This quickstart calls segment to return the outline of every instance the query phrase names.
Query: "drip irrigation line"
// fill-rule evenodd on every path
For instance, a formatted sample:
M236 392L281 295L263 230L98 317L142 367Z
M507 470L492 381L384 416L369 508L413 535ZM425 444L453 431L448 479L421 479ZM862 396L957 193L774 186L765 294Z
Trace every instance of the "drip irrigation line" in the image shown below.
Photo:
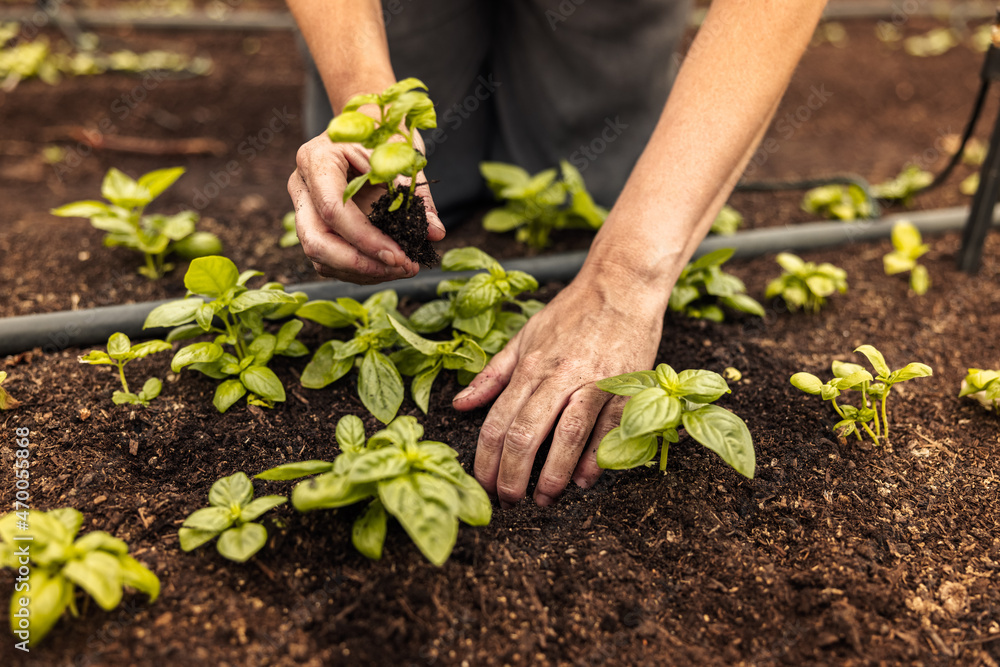
M731 236L711 236L698 247L694 257L722 248L735 248L734 257L747 258L783 251L806 251L850 243L889 238L893 223L901 219L910 220L924 235L961 230L968 215L968 208L958 207L889 216L876 221L836 222L814 222L785 227L743 231ZM0 356L39 348L46 353L54 353L73 347L103 344L113 332L121 332L136 339L166 336L167 329L143 330L142 325L152 308L177 299L159 301L5 318L0 320ZM362 300L380 290L392 288L401 296L423 301L436 298L436 286L441 279L471 276L476 272L444 272L440 270L426 270L414 277L386 284L363 286L335 281L314 282L288 287L288 291L303 291L313 300L346 297ZM503 261L505 269L529 272L543 285L552 282L567 282L575 276L586 258L586 250L555 255ZM994 226L1000 221L1000 205L993 212Z

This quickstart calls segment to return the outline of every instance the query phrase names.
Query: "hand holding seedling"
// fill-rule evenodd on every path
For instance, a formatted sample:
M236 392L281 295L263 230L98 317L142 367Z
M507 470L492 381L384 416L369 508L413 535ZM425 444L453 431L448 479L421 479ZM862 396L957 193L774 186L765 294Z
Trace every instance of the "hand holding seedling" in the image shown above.
M445 235L422 171L424 147L418 129L431 121L422 119L414 107L403 117L393 111L393 103L402 111L413 88L425 88L417 79L405 79L378 94L357 95L346 103L343 113L332 121L329 131L304 145L297 156L297 168L288 182L289 193L295 205L297 233L305 253L321 275L362 284L370 284L415 275L418 265L409 259L398 244L371 224L367 216L373 205L387 190L397 198L405 193L422 197L426 208L429 241L438 241ZM406 161L415 151L419 153L418 162Z

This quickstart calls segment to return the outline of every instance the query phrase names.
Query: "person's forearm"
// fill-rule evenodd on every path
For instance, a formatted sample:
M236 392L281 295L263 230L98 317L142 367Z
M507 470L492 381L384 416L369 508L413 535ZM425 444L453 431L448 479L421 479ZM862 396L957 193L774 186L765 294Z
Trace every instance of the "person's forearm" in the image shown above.
M329 96L334 113L340 111L348 99L355 94L380 91L396 81L391 66L380 1L376 0L288 0L288 4L305 39Z
M593 243L583 274L595 275L613 270L627 279L663 290L664 303L679 273L709 229L716 213L728 196L764 133L819 19L825 2L801 0L778 2L762 0L715 0L684 62L657 127L604 226Z

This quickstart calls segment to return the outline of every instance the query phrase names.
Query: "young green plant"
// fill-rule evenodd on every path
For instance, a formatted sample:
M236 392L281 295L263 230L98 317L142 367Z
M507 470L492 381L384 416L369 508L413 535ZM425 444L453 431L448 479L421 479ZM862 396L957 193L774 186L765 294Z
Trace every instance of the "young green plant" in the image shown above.
M239 272L232 260L218 255L193 259L184 279L189 296L157 307L147 317L143 328L175 327L166 338L169 343L186 340L205 334L216 334L212 342L197 342L181 347L173 357L171 368L176 373L187 367L221 381L212 402L222 414L245 395L249 404L270 408L287 397L279 377L267 366L274 355L298 357L308 354L308 350L296 337L303 326L301 320L293 319L285 322L275 335L264 331L264 319L281 319L291 316L307 298L303 292L288 294L280 283L268 283L259 289L247 289L246 282L262 273L258 271Z
M733 256L734 248L724 248L708 253L688 264L682 271L670 296L669 303L670 309L696 319L705 319L716 322L723 322L725 317L722 306L764 318L765 312L761 304L747 295L744 283L737 277L723 271L721 266Z
M870 197L861 186L853 183L848 185L836 184L825 185L807 191L800 206L805 212L819 214L827 218L847 221L870 218L874 215L874 209Z
M29 510L11 512L0 518L0 566L17 571L22 575L11 599L9 617L12 632L28 646L33 647L44 638L68 608L74 617L80 616L76 606L76 587L82 589L93 598L102 609L109 611L118 606L123 597L123 585L148 595L151 602L156 600L160 591L160 581L149 569L130 555L128 544L102 531L93 531L76 538L85 517L78 511L69 507L44 512Z
M137 394L130 391L124 372L125 365L132 360L144 358L150 355L172 349L171 343L160 340L150 340L133 345L128 337L122 333L113 333L108 340L106 351L94 350L79 358L79 362L92 365L111 365L116 366L123 390L113 392L112 400L116 405L127 404L146 406L159 395L162 389L162 383L158 378L152 377L146 380L141 391Z
M959 397L968 396L978 402L985 408L1000 414L1000 370L969 368L966 376L962 382Z
M244 562L255 554L265 545L267 538L266 527L255 521L264 513L287 502L286 496L268 495L253 499L253 486L244 472L239 472L217 480L212 486L209 493L209 506L195 511L186 518L178 532L181 548L185 551L191 551L217 537L217 550L223 557L236 562Z
M363 422L349 414L337 423L335 436L341 452L333 462L310 461L281 465L256 476L261 479L286 480L317 475L296 485L292 493L292 505L301 512L342 507L366 501L367 506L354 522L351 539L356 549L368 558L381 559L387 531L387 516L394 516L427 559L438 567L448 560L456 541L459 521L475 526L488 525L493 510L488 496L476 480L465 472L457 460L457 452L444 443L423 440L423 428L412 416L397 417L385 428L366 440Z
M727 236L735 234L743 224L743 216L735 209L728 205L724 205L714 220L710 229L710 233Z
M53 214L62 217L82 217L90 219L91 226L106 232L104 246L122 246L142 252L145 258L145 265L138 272L152 280L160 278L174 266L164 261L172 251L186 258L217 254L222 250L221 242L213 234L195 231L199 216L194 211L184 211L168 216L158 214L144 215L145 208L183 174L185 169L178 167L150 172L135 180L115 168L109 170L102 183L102 195L109 203L90 200L71 203L52 210Z
M775 259L784 271L782 275L770 282L765 290L765 298L769 299L780 296L791 310L802 308L817 313L826 302L826 298L836 292L843 293L847 291L847 275L845 271L829 263L816 264L812 262L806 262L797 256L790 253L780 253Z
M295 211L284 214L282 221L283 233L279 240L279 246L282 248L292 247L300 243L296 230L295 221Z
M828 400L841 419L833 428L842 438L854 433L861 441L859 429L866 432L874 444L880 444L880 438L889 439L889 424L887 416L887 402L894 385L916 378L933 376L933 371L927 364L912 362L896 370L890 368L881 353L872 345L862 345L854 351L866 357L875 372L874 376L858 364L834 361L832 365L833 379L825 383L812 374L801 372L794 374L790 380L795 387L806 393L820 396L824 400ZM861 395L860 406L839 405L836 400L842 393L849 390L859 391Z
M595 204L579 171L564 159L560 164L560 170L548 169L533 176L519 166L497 162L480 162L480 171L490 188L498 199L506 200L504 205L487 213L482 222L485 230L501 233L517 229L516 240L535 248L542 248L548 245L552 231L569 228L598 229L609 214L607 210Z
M362 94L352 97L345 106L343 112L332 120L326 133L332 142L358 143L372 151L369 159L370 171L350 180L342 198L346 204L366 183L386 185L391 202L388 211L394 211L413 198L416 185L416 176L427 164L426 158L414 147L414 130L433 129L437 126L435 110L424 83L415 78L408 78L391 85L380 94ZM364 105L375 104L379 110L378 120L358 110ZM395 182L399 176L409 177L411 181L408 190L397 190ZM403 141L391 141L398 136Z
M670 443L679 442L679 430L683 427L692 438L717 454L740 474L752 479L755 471L755 453L751 436L745 423L736 415L711 403L731 391L726 381L719 374L705 370L687 370L677 373L668 364L661 364L654 370L624 374L598 381L596 387L613 394L632 397L625 405L619 426L609 431L599 444L596 455L598 466L608 469L627 469L650 464L659 450L659 469L665 472Z
M928 272L925 266L916 261L930 249L929 244L923 243L919 230L910 222L902 220L894 223L891 234L891 238L894 250L883 257L884 270L887 276L910 271L910 288L918 295L924 295L930 286L930 280Z

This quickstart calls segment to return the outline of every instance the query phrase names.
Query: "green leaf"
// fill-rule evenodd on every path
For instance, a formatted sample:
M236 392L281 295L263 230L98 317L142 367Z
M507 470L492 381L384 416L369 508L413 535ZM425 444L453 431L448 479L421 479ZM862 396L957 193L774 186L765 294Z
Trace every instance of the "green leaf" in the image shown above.
M847 362L842 362L838 360L834 360L830 366L835 377L841 378L845 378L855 373L866 370L861 365Z
M728 464L741 474L752 479L755 471L755 455L752 439L746 424L734 414L718 406L707 405L696 410L684 412L682 422L689 435L697 441L718 454Z
M158 598L160 591L160 582L154 573L144 565L128 554L121 554L119 558L124 584L149 596L150 602L154 602Z
M223 295L231 288L236 286L240 274L235 264L226 257L216 255L193 259L185 275L184 280L185 287L192 293L215 298Z
M216 537L220 531L213 531L203 530L181 527L178 532L179 543L183 551L191 551L201 546Z
M372 313L376 311L381 311L387 313L391 313L397 308L399 299L397 294L394 290L386 289L377 292L368 297L361 306L360 310ZM350 310L349 302L353 300L337 299L339 303Z
M65 205L51 210L51 214L61 217L75 217L90 218L98 216L105 216L113 214L110 207L102 202L89 200L70 203ZM128 226L130 230L132 226Z
M361 363L358 381L358 392L363 404L380 422L387 423L393 419L398 411L404 396L404 388L401 376L396 368L386 356L371 348L365 355Z
M89 551L100 550L105 551L116 555L120 555L128 553L128 546L123 540L114 537L103 531L93 531L77 539L73 544L73 548L79 555Z
M902 368L892 373L892 380L894 383L908 380L920 377L928 377L933 375L933 371L931 367L922 363L913 362L908 364Z
M813 395L820 395L824 384L817 376L804 372L799 372L792 375L790 379L791 384L803 392Z
M341 356L338 351L343 345L343 341L328 341L319 347L304 370L301 379L301 383L304 387L312 389L320 389L330 384L346 374L353 368L354 356Z
M302 478L308 476L329 472L333 468L333 464L329 462L318 460L308 460L280 465L255 475L256 479L283 481Z
M346 475L341 475L330 472L304 481L295 486L292 495L293 506L300 512L305 512L318 509L329 509L350 505L370 497L375 494L376 490L374 484L355 484L349 481Z
M766 313L763 307L759 302L745 294L734 294L730 296L720 298L720 303L732 309L761 317L765 317Z
M388 316L389 322L392 327L405 342L425 355L432 356L439 354L439 345L437 342L428 340L423 338L400 323L394 317Z
M679 377L672 367L667 364L658 364L654 372L658 385L671 393L675 391L679 382Z
M397 175L413 176L416 172L415 166L419 157L417 151L405 143L396 142L379 145L373 150L369 160L371 167L371 182L388 182L394 180Z
M490 308L502 300L502 294L492 275L485 273L474 275L458 293L455 300L456 313L463 318L470 318Z
M371 175L370 173L364 173L350 181L345 189L343 196L343 203L345 203L351 199L368 181ZM289 242L289 245L294 245L294 243ZM286 243L283 238L282 243ZM296 235L296 241L298 240Z
M478 338L481 338L487 335L493 327L496 320L496 312L494 308L489 308L471 317L456 317L451 325L456 329L468 333Z
M332 119L327 130L327 134L331 141L350 143L361 142L368 138L375 130L375 123L374 119L363 113L356 111L348 111Z
M668 395L666 391L660 387L654 387L643 391L633 396L626 404L622 414L621 425L622 436L627 439L659 431L675 426L680 420L682 408L679 399Z
M451 300L438 299L427 303L418 308L410 317L409 322L415 332L422 333L434 333L442 330L450 324L454 316Z
M291 294L286 293L282 291L270 289L261 289L259 290L249 290L234 298L230 304L229 310L234 313L242 312L258 306L281 304L296 303L296 298Z
M688 400L697 403L711 403L723 395L731 392L727 382L719 374L705 370L685 370L678 374L678 384L676 392Z
M792 253L778 253L776 259L777 263L786 271L793 274L800 272L805 268L805 262L800 258Z
M872 366L876 371L878 378L886 378L890 375L891 371L882 354L877 349L870 345L863 345L855 349L855 352L863 354L869 361Z
M223 348L219 344L208 342L200 342L191 344L179 349L173 358L171 365L172 371L176 373L186 366L195 363L203 363L207 364L215 361L221 358L224 352Z
M492 505L487 493L475 478L463 472L455 488L458 493L459 502L457 514L460 520L472 526L484 526L489 524L492 516Z
M280 380L274 372L265 366L253 365L241 372L240 379L249 390L267 400L277 402L282 402L286 400L285 390Z
M360 452L365 449L366 441L366 437L364 425L361 419L354 415L346 415L338 421L335 431L335 438L338 445L342 451L348 452L352 451L356 452Z
M184 167L176 167L157 170L148 173L142 176L138 180L138 185L145 187L150 194L150 200L154 199L167 189L185 173Z
M94 350L78 358L78 362L94 365L114 365L114 362L106 352L98 350Z
M378 486L379 497L386 510L397 519L420 550L429 561L438 566L443 565L452 551L457 538L458 520L449 508L437 500L425 498L418 487L414 475L407 475L381 482Z
M153 216L162 234L172 241L180 241L191 236L195 231L198 217L193 211L184 211L172 216Z
M450 250L443 255L441 265L443 271L457 271L501 269L501 265L492 257L478 248L472 247L464 247Z
M92 551L85 554L82 558L71 560L62 568L61 574L90 594L98 604L105 610L110 610L114 608L120 603L123 593L122 588L124 583L121 565L117 556L103 551Z
M129 209L144 206L154 198L149 190L116 168L110 168L102 183L101 193L104 198L119 206Z
M162 383L158 378L150 377L144 384L139 396L140 400L149 401L159 396L162 390Z
M496 193L509 186L522 187L528 183L531 177L527 171L515 165L499 162L484 161L479 164L480 173L490 187Z
M402 450L396 447L384 447L386 448L363 452L355 461L348 476L351 483L362 484L397 476L406 473L410 467L410 461Z
M400 448L406 449L407 445L416 445L424 434L423 428L413 416L401 416L394 419L383 429L375 433L369 440L368 446L371 450L391 445Z
M884 272L888 275L893 275L912 270L916 265L915 260L898 252L891 252L883 256Z
M382 555L383 547L387 531L387 514L381 502L377 498L367 505L365 510L355 521L352 528L352 543L361 554L372 560L379 560Z
M217 543L217 550L224 557L235 562L245 562L255 554L266 544L267 536L266 528L257 523L247 523L237 527L231 528L222 533Z
M922 295L926 293L930 286L930 280L928 272L925 266L918 264L911 270L910 283L911 289L918 295Z
M168 334L166 338L166 342L170 343L188 340L197 337L207 332L198 324L189 324L173 328Z
M109 246L116 245L121 245L127 247L137 247L140 245L139 236L139 232L134 224L126 219L122 219L117 217L100 215L93 217L90 220L92 226L96 229L107 232L112 236L104 238L104 243Z
M46 636L61 616L73 598L73 585L59 574L52 574L41 568L32 567L29 574L30 584L27 590L14 593L11 597L9 611L11 631L15 633L22 630L17 613L23 608L20 603L22 597L27 600L28 626L31 647L35 646Z
M229 506L213 506L199 509L188 516L183 523L183 527L195 530L216 533L216 534L230 527L234 522L234 518L230 510Z
M597 381L595 385L602 390L613 394L625 396L633 396L646 389L659 386L655 371L647 370L615 376Z
M248 356L253 358L253 365L265 366L272 359L277 343L277 339L274 335L265 333L258 336L248 345L247 350Z
M275 351L279 354L285 354L296 341L296 337L304 326L302 320L294 319L283 324L279 330L276 339Z
M276 495L269 495L256 498L242 508L241 517L241 521L253 521L268 511L285 503L288 499L284 496Z
M305 303L296 311L296 316L316 322L327 328L340 328L350 326L358 320L357 316L346 309L339 303L325 300L318 300Z
M621 427L617 427L608 432L599 444L596 454L598 466L604 469L631 469L648 463L657 453L658 438L655 433L651 433L630 438L625 438L622 433Z
M176 327L193 321L198 311L205 302L199 298L188 298L164 304L152 310L145 320L143 328L170 327Z
M439 363L414 376L411 385L411 393L414 401L421 410L426 414L429 412L429 403L431 390L436 379L442 367Z
M224 413L241 398L246 394L246 388L240 380L234 379L228 379L217 386L213 400L213 404L220 413Z
M151 340L135 344L131 347L130 354L130 359L140 359L156 353L171 350L172 346L167 342L160 340Z
M483 219L483 227L485 230L497 233L504 233L510 231L528 223L528 219L517 213L506 208L495 208L487 213Z
M141 404L141 398L136 394L131 392L115 391L112 396L112 400L115 405L120 405L129 404L136 405Z
M343 112L354 111L356 110L361 106L368 104L375 104L379 102L379 95L369 93L367 94L358 94L349 99L344 108Z
M524 272L515 270L507 272L506 279L510 286L510 292L512 296L525 292L538 290L539 285L536 279L532 276Z
M228 508L235 504L241 506L246 505L253 498L253 486L244 472L238 472L229 476L221 478L212 485L209 495L209 501L212 506Z

